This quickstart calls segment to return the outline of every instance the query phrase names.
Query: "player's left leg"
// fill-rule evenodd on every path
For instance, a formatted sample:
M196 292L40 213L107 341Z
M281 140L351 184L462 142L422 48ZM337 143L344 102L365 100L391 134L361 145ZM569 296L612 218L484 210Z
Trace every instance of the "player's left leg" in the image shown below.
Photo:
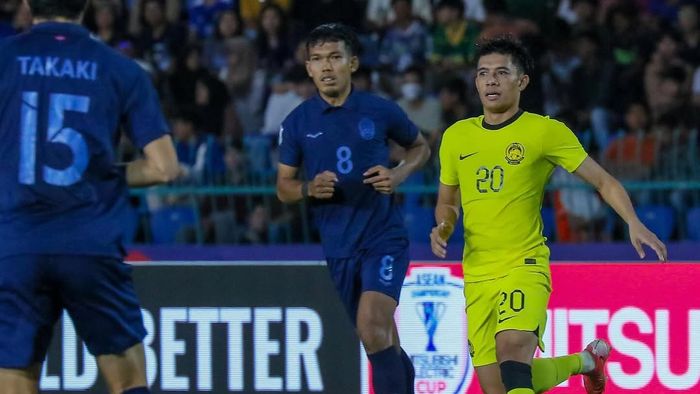
M63 303L74 323L77 333L84 341L90 353L97 357L99 367L111 394L148 394L144 351L141 342L146 333L131 276L132 267L114 258L87 256L56 256L53 266L55 279L59 284Z
M496 354L500 369L501 377L507 394L534 394L533 373L532 364L534 353L537 347L544 348L541 338L546 324L546 310L551 290L551 284L547 270L543 267L523 265L510 271L508 275L500 279L498 284L500 289L496 330Z
M369 357L372 368L372 379L375 392L396 394L413 393L415 371L409 356L401 349L394 319L394 315L409 262L407 250L408 245L406 240L397 240L383 243L363 254L361 271L362 289L357 314L357 330Z
M397 304L396 300L382 293L374 291L366 291L361 294L357 317L357 331L368 355L372 369L372 379L374 392L384 394L405 394L407 390L406 385L407 381L405 367L402 359L400 346L395 340L393 315Z

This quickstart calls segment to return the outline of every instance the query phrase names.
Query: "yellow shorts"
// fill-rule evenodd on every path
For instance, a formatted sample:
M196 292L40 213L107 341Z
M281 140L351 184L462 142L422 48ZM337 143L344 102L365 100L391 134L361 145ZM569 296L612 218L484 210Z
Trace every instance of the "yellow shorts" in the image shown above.
M548 270L540 266L523 266L512 269L505 277L485 281L465 283L464 291L465 293L468 330L469 350L475 367L497 363L495 335L499 332L509 330L531 331L537 335L540 349L544 352L544 346L542 338L547 318L546 310L551 292L551 278Z

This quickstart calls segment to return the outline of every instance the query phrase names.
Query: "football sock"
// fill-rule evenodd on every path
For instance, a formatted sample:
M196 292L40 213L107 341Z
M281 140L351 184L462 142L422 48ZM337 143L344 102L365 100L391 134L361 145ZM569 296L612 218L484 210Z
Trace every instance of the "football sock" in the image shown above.
M501 378L508 394L534 394L532 378L532 369L530 365L517 361L510 360L500 363Z
M401 357L404 367L406 374L406 384L407 388L406 393L409 394L414 394L414 390L415 370L412 362L409 355L401 348Z
M566 380L571 376L581 373L583 365L583 359L581 353L552 358L534 358L532 364L532 380L534 391L539 393L550 389L556 386Z
M405 394L407 389L406 386L407 380L405 367L401 357L394 346L387 347L387 349L368 355L371 364L372 372L372 382L375 394Z

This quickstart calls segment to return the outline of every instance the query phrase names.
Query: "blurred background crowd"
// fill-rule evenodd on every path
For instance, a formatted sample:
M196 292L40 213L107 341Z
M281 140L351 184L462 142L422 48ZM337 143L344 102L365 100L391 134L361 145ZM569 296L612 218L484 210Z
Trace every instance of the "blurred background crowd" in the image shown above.
M309 222L306 204L284 207L275 198L276 140L281 121L300 103L316 93L305 69L304 35L320 23L343 22L355 28L363 45L360 70L354 75L354 89L370 91L398 102L429 140L435 156L444 129L459 119L479 115L482 110L473 84L476 44L480 38L512 33L528 46L536 62L535 72L521 102L523 108L564 121L577 135L590 154L627 185L641 215L663 239L700 239L700 170L698 130L700 123L700 1L682 0L91 0L83 23L100 40L139 63L151 75L171 126L179 160L186 175L175 188L133 194L132 242L182 242L252 244L265 243L313 242L318 238ZM597 194L564 171L556 171L544 202L545 235L559 242L624 240L624 226L604 205ZM410 178L399 196L413 241L427 242L439 169L435 157L423 171ZM20 0L2 0L0 7L0 38L20 33L31 27L31 16ZM126 140L119 148L124 161L135 154Z

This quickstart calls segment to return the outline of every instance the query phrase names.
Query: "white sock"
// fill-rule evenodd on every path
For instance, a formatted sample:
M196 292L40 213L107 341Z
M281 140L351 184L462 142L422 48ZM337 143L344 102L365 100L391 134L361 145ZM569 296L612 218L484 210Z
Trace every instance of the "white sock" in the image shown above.
M582 369L581 373L587 373L592 371L595 369L596 365L595 361L593 357L589 352L585 351L579 353L580 356L582 361Z

